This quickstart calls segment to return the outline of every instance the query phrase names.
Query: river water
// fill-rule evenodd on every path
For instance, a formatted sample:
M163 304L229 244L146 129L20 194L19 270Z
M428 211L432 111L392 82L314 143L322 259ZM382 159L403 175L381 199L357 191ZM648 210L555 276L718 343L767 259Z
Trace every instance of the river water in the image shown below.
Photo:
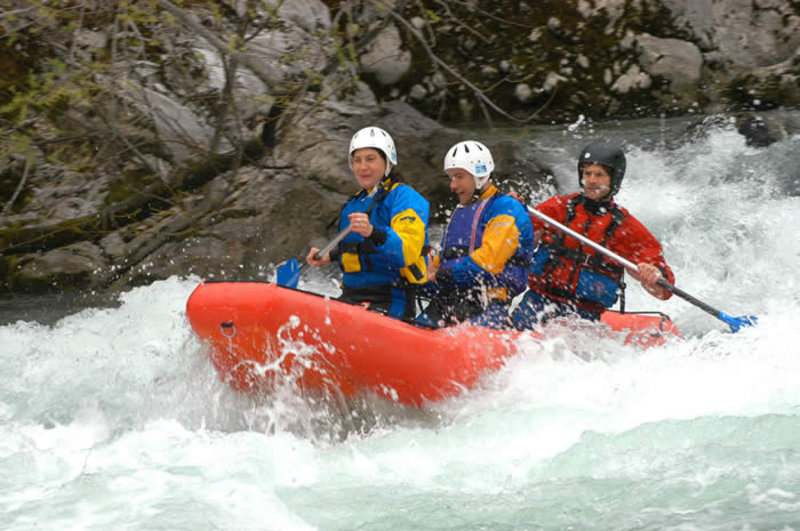
M732 334L726 325L679 298L657 302L633 284L628 291L628 308L668 312L685 336L645 352L597 338L590 330L554 331L546 340L521 344L521 353L473 390L445 402L414 410L371 399L347 406L309 402L289 393L256 400L238 395L221 383L184 317L184 304L199 278L173 278L123 293L117 301L66 311L45 301L9 304L0 331L0 529L519 530L800 530L800 201L800 138L796 136L763 148L750 148L730 124L717 125L688 138L677 135L685 123L657 120L588 126L584 124L484 133L486 140L511 135L552 165L566 192L575 188L574 156L594 132L628 139L629 170L619 200L661 240L680 288L732 315L757 314L759 325ZM300 286L334 294L333 279L313 276Z

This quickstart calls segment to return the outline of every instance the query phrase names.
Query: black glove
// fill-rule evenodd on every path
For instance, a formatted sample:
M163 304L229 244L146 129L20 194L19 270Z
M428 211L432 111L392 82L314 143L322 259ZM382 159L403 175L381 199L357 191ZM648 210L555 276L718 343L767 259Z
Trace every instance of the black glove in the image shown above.
M455 284L453 276L452 269L449 268L445 269L439 269L435 276L436 281L439 285L446 286L452 286Z

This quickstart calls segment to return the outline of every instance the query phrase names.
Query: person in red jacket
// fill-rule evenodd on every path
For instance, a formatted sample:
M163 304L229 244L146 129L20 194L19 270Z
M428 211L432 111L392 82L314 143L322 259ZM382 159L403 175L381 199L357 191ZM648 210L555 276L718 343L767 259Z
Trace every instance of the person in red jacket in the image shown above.
M585 147L578 158L578 177L582 192L564 196L555 196L536 206L537 210L637 265L638 272L628 271L654 297L665 300L671 297L672 293L656 284L660 278L674 284L674 275L664 259L662 246L644 226L624 208L615 203L614 196L619 190L626 170L626 157L620 147L605 141L597 141ZM528 276L529 289L512 315L515 327L522 330L535 328L553 317L572 314L591 320L597 320L605 309L612 307L624 290L624 268L611 259L545 223L536 216L531 217L538 244Z

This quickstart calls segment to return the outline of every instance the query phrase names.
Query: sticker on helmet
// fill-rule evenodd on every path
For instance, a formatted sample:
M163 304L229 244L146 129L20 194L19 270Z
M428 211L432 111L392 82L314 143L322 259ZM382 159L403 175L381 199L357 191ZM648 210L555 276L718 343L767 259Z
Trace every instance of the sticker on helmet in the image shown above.
M487 173L487 169L486 164L482 163L476 163L475 166L475 174L477 175L481 175Z

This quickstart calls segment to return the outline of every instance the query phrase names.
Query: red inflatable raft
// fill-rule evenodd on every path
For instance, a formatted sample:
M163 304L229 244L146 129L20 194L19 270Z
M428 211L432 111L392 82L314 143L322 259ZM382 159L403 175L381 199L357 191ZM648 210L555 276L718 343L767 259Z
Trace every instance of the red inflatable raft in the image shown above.
M441 400L473 386L484 373L497 369L515 351L520 332L492 330L478 327L464 326L434 330L420 327L348 304L310 293L261 282L210 282L200 284L187 301L187 316L195 333L211 347L211 360L223 379L237 390L250 393L268 392L277 386L292 383L305 392L334 392L349 397L371 392L401 403L418 405L424 402ZM627 331L625 340L645 347L663 342L665 334L678 334L677 328L664 316L607 312L603 319L613 330Z

